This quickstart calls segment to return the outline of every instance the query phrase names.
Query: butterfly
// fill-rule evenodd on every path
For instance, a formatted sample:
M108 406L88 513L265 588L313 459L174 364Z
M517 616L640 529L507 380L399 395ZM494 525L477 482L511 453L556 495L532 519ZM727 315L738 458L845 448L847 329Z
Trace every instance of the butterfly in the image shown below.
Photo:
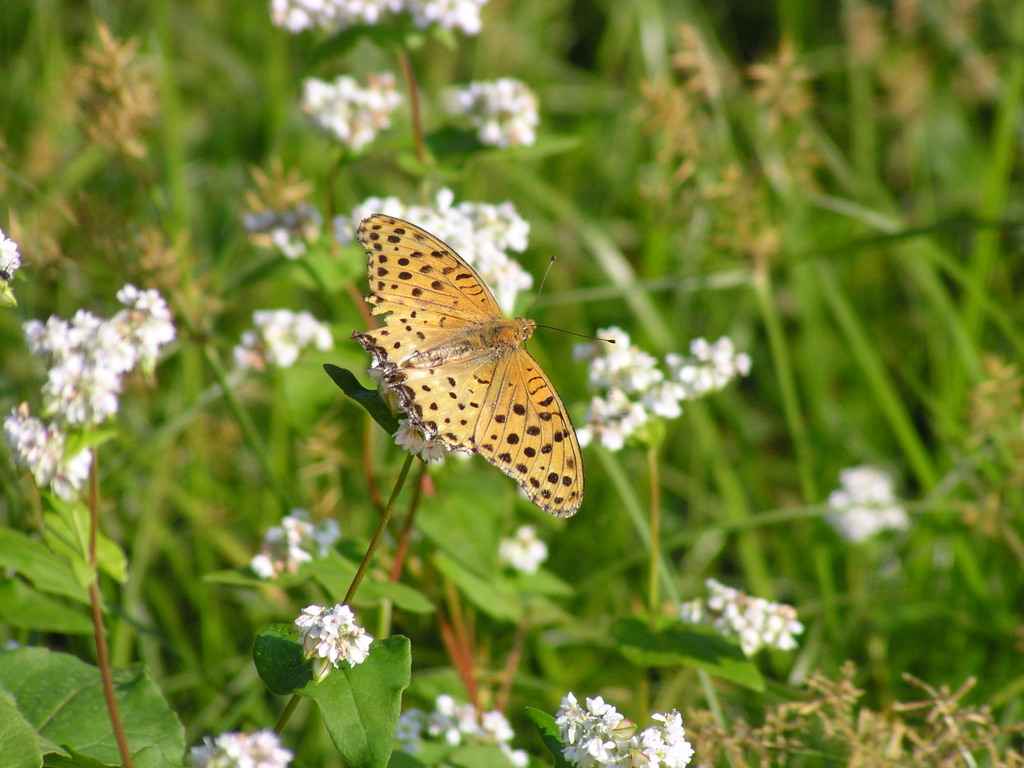
M504 319L495 298L475 270L447 244L420 228L403 220L377 213L361 221L356 236L367 252L370 293L365 298L374 314L387 314L383 328L351 334L373 358L372 365L388 388L397 394L400 407L427 438L439 440L449 452L477 453L517 481L531 501L546 512L561 517L573 516L583 501L584 469L577 437L565 407L546 374L521 344L531 337L537 324L529 318Z

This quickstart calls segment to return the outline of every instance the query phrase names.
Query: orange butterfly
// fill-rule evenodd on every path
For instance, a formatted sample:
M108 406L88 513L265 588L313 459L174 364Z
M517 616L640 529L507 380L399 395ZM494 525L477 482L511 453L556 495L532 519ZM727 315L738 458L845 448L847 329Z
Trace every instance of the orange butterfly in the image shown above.
M537 327L533 319L504 319L495 299L476 271L446 244L413 224L380 213L362 220L356 235L369 256L368 275L371 292L366 298L374 314L387 314L383 329L351 334L370 354L387 387L395 391L413 426L451 451L478 453L518 482L533 503L553 515L567 517L575 514L583 500L584 472L579 445L567 411L547 376L522 345Z

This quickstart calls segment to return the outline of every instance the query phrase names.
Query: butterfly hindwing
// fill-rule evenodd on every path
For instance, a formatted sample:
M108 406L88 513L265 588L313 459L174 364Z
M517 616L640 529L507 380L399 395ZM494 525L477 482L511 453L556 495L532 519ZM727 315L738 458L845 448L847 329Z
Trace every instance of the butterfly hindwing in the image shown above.
M517 348L510 356L500 362L496 368L476 433L477 450L488 460L518 482L532 502L545 511L558 516L571 516L582 503L584 480L582 460L576 435L560 397L536 361L523 349Z

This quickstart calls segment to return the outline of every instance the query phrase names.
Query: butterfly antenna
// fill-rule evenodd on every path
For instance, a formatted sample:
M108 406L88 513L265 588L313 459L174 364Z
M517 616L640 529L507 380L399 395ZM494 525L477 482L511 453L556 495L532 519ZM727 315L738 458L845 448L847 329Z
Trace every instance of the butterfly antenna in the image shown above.
M545 282L557 257L552 255L543 275L535 298L527 317L532 317L535 308L538 302ZM557 331L589 340L604 341L612 344L616 343L614 339L602 338L578 333L550 326L542 325L537 324L536 328L543 328Z
M541 280L533 303L527 316L532 318L535 309L540 297L544 285L554 263L556 259L556 256L552 255L546 268Z
M615 344L616 343L615 339L598 337L574 332L551 326L537 324L536 327L556 331L590 340L599 341Z

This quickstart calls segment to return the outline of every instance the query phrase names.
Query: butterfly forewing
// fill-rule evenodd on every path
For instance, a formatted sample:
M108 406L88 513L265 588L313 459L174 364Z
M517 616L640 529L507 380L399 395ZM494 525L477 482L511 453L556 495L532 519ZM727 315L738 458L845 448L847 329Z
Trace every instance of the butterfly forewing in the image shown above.
M474 269L447 245L429 233L407 222L376 213L362 222L356 236L369 255L368 274L375 314L396 311L406 308L421 315L421 323L433 322L450 327L453 322L501 317L500 309L491 293Z
M564 405L538 364L519 344L532 334L533 321L503 319L495 299L474 269L444 243L411 223L376 213L359 224L358 239L369 255L368 271L371 293L367 298L376 314L387 314L384 328L353 335L370 353L387 386L396 392L413 425L451 450L477 452L516 480L536 505L556 516L572 516L582 503L584 475L578 442Z

